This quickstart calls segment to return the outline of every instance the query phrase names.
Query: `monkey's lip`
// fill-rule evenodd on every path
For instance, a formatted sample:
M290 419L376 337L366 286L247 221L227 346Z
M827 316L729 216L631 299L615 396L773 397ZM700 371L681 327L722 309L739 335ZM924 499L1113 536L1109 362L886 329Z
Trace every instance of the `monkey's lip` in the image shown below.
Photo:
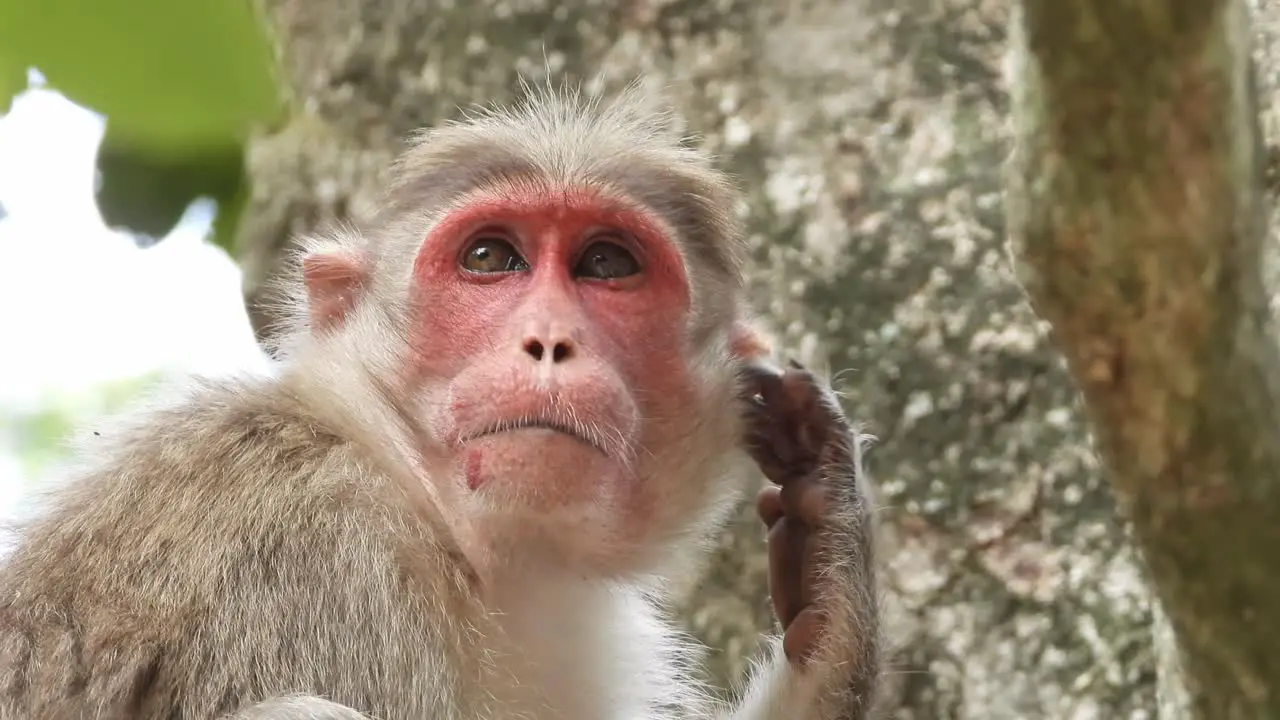
M462 443L466 443L483 438L525 430L544 430L568 436L606 456L610 455L602 446L570 425L552 420L531 418L525 419L499 422L488 426L475 433L468 434L462 437Z

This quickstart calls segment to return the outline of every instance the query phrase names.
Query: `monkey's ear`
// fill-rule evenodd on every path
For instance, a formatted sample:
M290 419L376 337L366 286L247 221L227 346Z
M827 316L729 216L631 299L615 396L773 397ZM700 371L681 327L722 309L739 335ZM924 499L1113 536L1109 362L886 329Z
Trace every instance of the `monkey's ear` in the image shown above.
M359 299L366 279L366 264L362 255L349 251L313 252L302 259L302 269L307 298L310 323L313 333L324 332L342 324Z
M734 358L740 361L753 361L767 357L771 352L771 348L764 336L755 326L745 319L737 319L732 325L729 332L729 342L730 352Z

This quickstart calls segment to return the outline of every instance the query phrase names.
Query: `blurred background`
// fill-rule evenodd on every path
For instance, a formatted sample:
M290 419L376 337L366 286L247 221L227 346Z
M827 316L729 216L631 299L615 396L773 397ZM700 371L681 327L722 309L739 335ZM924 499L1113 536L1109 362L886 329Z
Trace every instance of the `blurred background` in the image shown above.
M1160 659L1147 586L1088 439L1074 386L1011 274L1004 248L1001 165L1007 153L1007 91L1002 68L1009 8L1004 0L269 0L0 0L0 516L19 516L30 493L65 475L69 440L183 373L257 372L270 365L258 344L272 320L254 301L293 238L336 220L361 220L376 199L382 173L409 133L479 103L511 101L522 78L608 92L642 76L665 87L688 132L741 182L752 248L751 295L784 352L838 375L850 412L880 439L870 458L882 506L887 604L894 648L889 702L896 718L1155 718ZM760 535L745 521L723 533L712 565L681 610L681 621L714 648L709 673L725 687L742 671L760 630L770 626ZM1262 6L1258 28L1262 48L1272 47L1277 10Z
M211 199L199 199L186 209L176 226L154 247L128 230L107 227L95 202L95 162L105 125L103 117L46 86L43 76L32 71L29 88L19 93L0 122L0 239L4 280L0 285L0 441L0 515L14 517L26 493L64 471L70 431L127 406L142 391L176 372L215 374L261 367L267 359L254 338L240 292L241 273L226 251L207 241L217 207Z

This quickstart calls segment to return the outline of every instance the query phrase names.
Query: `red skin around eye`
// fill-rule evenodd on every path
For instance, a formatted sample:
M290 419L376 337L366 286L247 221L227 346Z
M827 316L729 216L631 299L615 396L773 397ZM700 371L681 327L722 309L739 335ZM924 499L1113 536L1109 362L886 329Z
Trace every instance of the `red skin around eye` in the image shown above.
M570 325L581 334L583 347L614 368L631 386L642 380L647 392L673 392L683 385L684 336L690 301L688 282L681 256L660 223L647 213L588 190L556 190L548 192L514 191L481 195L449 214L427 235L413 269L418 291L426 309L419 328L420 372L437 377L452 377L481 355L518 343L522 325L532 315L542 315ZM621 244L637 258L642 271L633 277L605 281L574 277L573 270L583 249L601 235ZM458 264L471 242L481 236L504 236L531 265L530 271L472 275Z

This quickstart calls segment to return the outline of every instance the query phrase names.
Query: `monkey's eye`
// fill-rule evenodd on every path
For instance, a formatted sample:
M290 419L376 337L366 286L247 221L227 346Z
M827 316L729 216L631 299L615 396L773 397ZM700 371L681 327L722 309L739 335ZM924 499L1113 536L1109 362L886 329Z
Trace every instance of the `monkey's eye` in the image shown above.
M574 270L574 275L578 277L604 280L628 277L640 272L640 264L632 253L617 243L605 240L601 240L591 243L582 254Z
M508 240L495 236L483 236L472 242L461 259L461 265L465 270L475 273L497 273L523 271L529 269L528 263Z

